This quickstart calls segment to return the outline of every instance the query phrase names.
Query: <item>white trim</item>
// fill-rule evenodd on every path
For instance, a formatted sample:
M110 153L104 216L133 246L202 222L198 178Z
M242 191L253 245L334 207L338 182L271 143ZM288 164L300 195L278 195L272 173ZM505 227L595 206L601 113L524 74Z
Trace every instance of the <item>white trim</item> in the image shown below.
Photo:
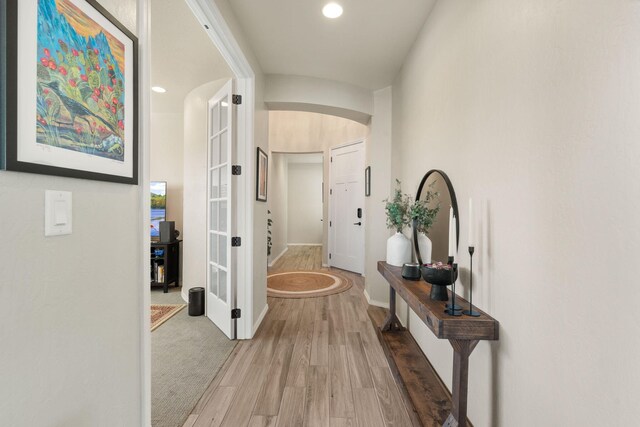
M238 193L236 211L236 233L243 238L243 245L238 249L236 258L237 266L236 283L244 285L236 287L236 307L241 309L246 315L237 320L237 339L250 339L253 335L253 285L254 281L253 270L253 222L254 212L253 187L255 175L254 170L254 147L255 75L250 64L242 51L215 2L207 0L185 0L200 23L207 26L207 33L234 74L236 86L235 92L243 96L243 103L237 107L237 162L242 165L246 173L236 178Z
M150 270L149 256L150 238L149 228L150 220L150 114L151 110L150 77L151 50L149 46L150 42L150 9L148 0L138 0L136 12L138 44L138 59L139 63L138 74L139 157L138 172L139 180L138 191L140 215L139 214L140 245L139 252L140 256L139 267L140 299L140 346L141 350L140 359L141 402L140 425L146 427L151 427L151 352L150 307L151 301L149 284Z
M331 265L327 264L322 263L322 267L325 268L330 268L330 266Z
M265 306L255 323L254 323L252 331L252 335L256 335L254 334L256 333L258 328L262 322L267 313L269 308L268 304L265 304Z
M272 267L287 251L288 250L288 246L286 246L283 251L268 264L268 267Z
M369 305L375 306L387 309L389 309L389 303L387 303L371 299L366 289L365 288L364 293L364 294Z
M365 288L364 293L365 297L369 305L383 308L388 309L390 308L390 304L386 302L383 302L371 299L366 289ZM407 326L401 317L403 316L398 315L398 312L396 311L397 316L400 323L403 327Z
M291 246L322 246L322 243L289 243L286 245Z
M361 138L354 140L336 145L335 146L331 146L329 150L332 151L332 150L342 148L360 143L365 143L366 138ZM365 145L365 152L366 150L366 143ZM366 164L366 160L365 158L365 162Z

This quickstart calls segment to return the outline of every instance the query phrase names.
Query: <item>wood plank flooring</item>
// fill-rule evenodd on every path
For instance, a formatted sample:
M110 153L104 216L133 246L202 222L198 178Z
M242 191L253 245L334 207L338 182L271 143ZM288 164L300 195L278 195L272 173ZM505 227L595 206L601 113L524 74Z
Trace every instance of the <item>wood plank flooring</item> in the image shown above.
M413 426L412 422L367 313L368 305L363 294L363 277L342 271L354 280L354 286L346 292L325 297L302 299L268 298L269 310L254 339L240 342L209 387L185 424L190 427L247 426L318 426L329 427L360 426ZM321 247L292 246L268 272L321 269Z

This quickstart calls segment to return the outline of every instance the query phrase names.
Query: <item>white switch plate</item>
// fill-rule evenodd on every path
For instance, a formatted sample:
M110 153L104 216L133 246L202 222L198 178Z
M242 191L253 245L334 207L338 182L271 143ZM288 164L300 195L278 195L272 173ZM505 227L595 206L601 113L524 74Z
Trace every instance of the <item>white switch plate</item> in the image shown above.
M45 190L45 236L55 236L72 234L72 193L63 191Z

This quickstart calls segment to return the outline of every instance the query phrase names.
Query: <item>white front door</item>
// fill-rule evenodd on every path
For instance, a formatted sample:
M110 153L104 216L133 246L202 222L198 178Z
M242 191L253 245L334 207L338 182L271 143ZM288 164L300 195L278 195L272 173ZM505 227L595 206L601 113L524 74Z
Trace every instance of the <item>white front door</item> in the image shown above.
M331 150L330 177L330 204L331 208L330 217L330 257L329 262L330 266L362 274L364 273L364 164L365 160L364 141L337 148Z
M234 270L230 267L236 264L232 261L231 239L233 227L232 218L233 199L231 166L232 162L233 121L232 94L233 82L231 79L208 103L208 139L207 228L207 270L206 315L223 332L230 338L235 338L235 323L231 318L231 311L235 306Z

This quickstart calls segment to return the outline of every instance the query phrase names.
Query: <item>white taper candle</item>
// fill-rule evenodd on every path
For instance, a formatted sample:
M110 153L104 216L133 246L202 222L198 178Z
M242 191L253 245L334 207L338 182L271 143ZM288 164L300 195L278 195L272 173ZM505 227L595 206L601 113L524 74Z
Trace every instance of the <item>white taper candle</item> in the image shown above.
M469 198L469 211L468 232L468 246L471 247L475 246L474 231L474 222L473 203L472 198Z
M453 209L454 208L450 207L449 222L448 244L448 257L452 257L454 252L453 249L452 239L453 237Z

